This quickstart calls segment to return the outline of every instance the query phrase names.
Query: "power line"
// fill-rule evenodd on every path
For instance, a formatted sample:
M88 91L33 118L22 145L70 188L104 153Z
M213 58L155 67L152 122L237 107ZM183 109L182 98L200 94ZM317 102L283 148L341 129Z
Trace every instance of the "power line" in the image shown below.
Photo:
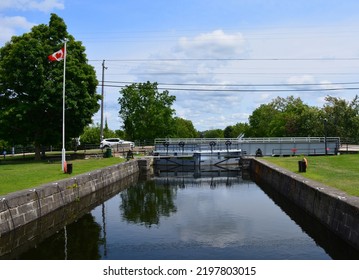
M131 75L131 76L135 75L142 76L167 76L174 75L172 76L179 75L194 75L198 76L203 75L240 75L244 76L245 75L252 76L256 75L261 76L271 76L286 75L284 76L293 75L314 75L321 76L325 75L332 76L334 75L339 76L347 76L358 75L358 73L348 72L326 72L328 73L322 72L130 72L124 73L113 73L108 76L127 76Z
M158 89L163 90L179 91L212 92L316 92L331 91L352 90L359 90L359 87L349 87L343 88L341 87L337 88L315 89L303 88L305 89L216 89L194 88L178 88L158 87ZM105 87L119 88L124 89L122 88L126 88L126 85L107 85L106 83Z
M162 61L160 62L167 61L359 61L359 57L353 57L331 58L294 58L283 58L277 57L279 58L163 58L153 59L149 58L145 59L106 59L106 61L115 62L151 62ZM101 61L103 60L93 59L88 61Z
M281 87L282 86L310 86L343 85L355 85L359 84L359 80L354 82L334 82L312 83L285 83L287 84L281 83L275 83L253 84L223 84L219 83L215 84L211 83L164 83L160 82L156 83L159 85L172 86L199 86L220 87L247 87L251 86L256 87L269 86L267 87L277 86ZM119 81L105 81L106 83L117 84L126 84L124 85L133 84L137 82Z
M159 88L164 90L183 91L204 91L209 92L207 91L224 92L308 92L329 91L350 90L359 90L359 87L354 88L338 88L318 89L201 89L181 88Z

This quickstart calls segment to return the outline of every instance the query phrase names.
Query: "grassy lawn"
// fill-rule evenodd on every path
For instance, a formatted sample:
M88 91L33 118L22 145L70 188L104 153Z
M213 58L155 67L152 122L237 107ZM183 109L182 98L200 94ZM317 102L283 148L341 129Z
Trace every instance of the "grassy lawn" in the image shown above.
M69 163L73 164L73 174L64 174L61 170L61 162L49 163L45 161L43 162L37 162L30 160L0 160L0 195L2 195L24 189L31 188L50 182L56 181L72 177L77 175L108 166L114 165L126 160L115 156L110 158L89 159L83 160L73 160Z
M328 156L318 156L306 157L308 161L308 167L305 173L299 173L307 178L315 180L324 184L341 190L351 195L359 196L359 155L356 154L352 155ZM304 157L264 157L265 160L299 174L298 161Z

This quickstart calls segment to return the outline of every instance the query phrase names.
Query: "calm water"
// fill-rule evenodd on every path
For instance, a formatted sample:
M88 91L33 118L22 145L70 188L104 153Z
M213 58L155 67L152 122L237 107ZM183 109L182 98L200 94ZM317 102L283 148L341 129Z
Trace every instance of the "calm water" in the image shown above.
M20 259L169 259L309 259L353 258L352 252L347 253L349 249L314 221L275 196L251 181L243 180L240 173L217 174L212 172L207 174L179 173L161 173L161 177L139 183L120 192L73 223L63 228L40 244L19 256Z

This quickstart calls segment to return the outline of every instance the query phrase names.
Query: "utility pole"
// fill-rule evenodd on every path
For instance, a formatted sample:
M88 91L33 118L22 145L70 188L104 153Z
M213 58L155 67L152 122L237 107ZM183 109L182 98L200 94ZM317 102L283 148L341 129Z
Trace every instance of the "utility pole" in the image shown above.
M108 68L106 67L105 66L105 60L103 60L102 65L102 83L101 100L101 116L100 133L100 141L102 141L104 137L103 134L103 129L104 123L103 119L104 103L104 70Z

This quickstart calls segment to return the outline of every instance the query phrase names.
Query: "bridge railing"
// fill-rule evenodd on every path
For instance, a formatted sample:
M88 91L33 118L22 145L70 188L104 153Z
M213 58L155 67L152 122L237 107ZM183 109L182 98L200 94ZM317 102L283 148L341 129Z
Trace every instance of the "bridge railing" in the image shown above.
M335 142L340 144L340 137L280 137L266 137L262 138L159 138L155 139L155 146L157 145L178 144L182 143L186 145L189 144L205 144L216 143L216 145L229 143L233 144L238 143L324 143L325 141L330 142Z
M227 139L219 138L164 138L160 139L155 139L155 151L162 151L183 152L199 152L216 150L217 151L232 150L236 150L240 149L239 145L240 143L237 138L231 139L225 138Z
M155 139L155 146L166 145L182 144L186 145L191 144L189 145L200 144L207 144L209 145L214 143L217 145L224 144L224 145L240 143L324 143L325 141L338 143L340 146L340 137L265 137L261 138L159 138Z
M293 154L292 150L298 153L301 152L307 154L321 154L320 150L325 151L326 146L332 152L337 151L340 145L340 137L284 137L282 138L161 138L155 140L155 152L164 153L180 153L184 154L194 152L234 151L239 150L250 155L256 154L256 150L260 148L264 153L265 155L288 154Z

